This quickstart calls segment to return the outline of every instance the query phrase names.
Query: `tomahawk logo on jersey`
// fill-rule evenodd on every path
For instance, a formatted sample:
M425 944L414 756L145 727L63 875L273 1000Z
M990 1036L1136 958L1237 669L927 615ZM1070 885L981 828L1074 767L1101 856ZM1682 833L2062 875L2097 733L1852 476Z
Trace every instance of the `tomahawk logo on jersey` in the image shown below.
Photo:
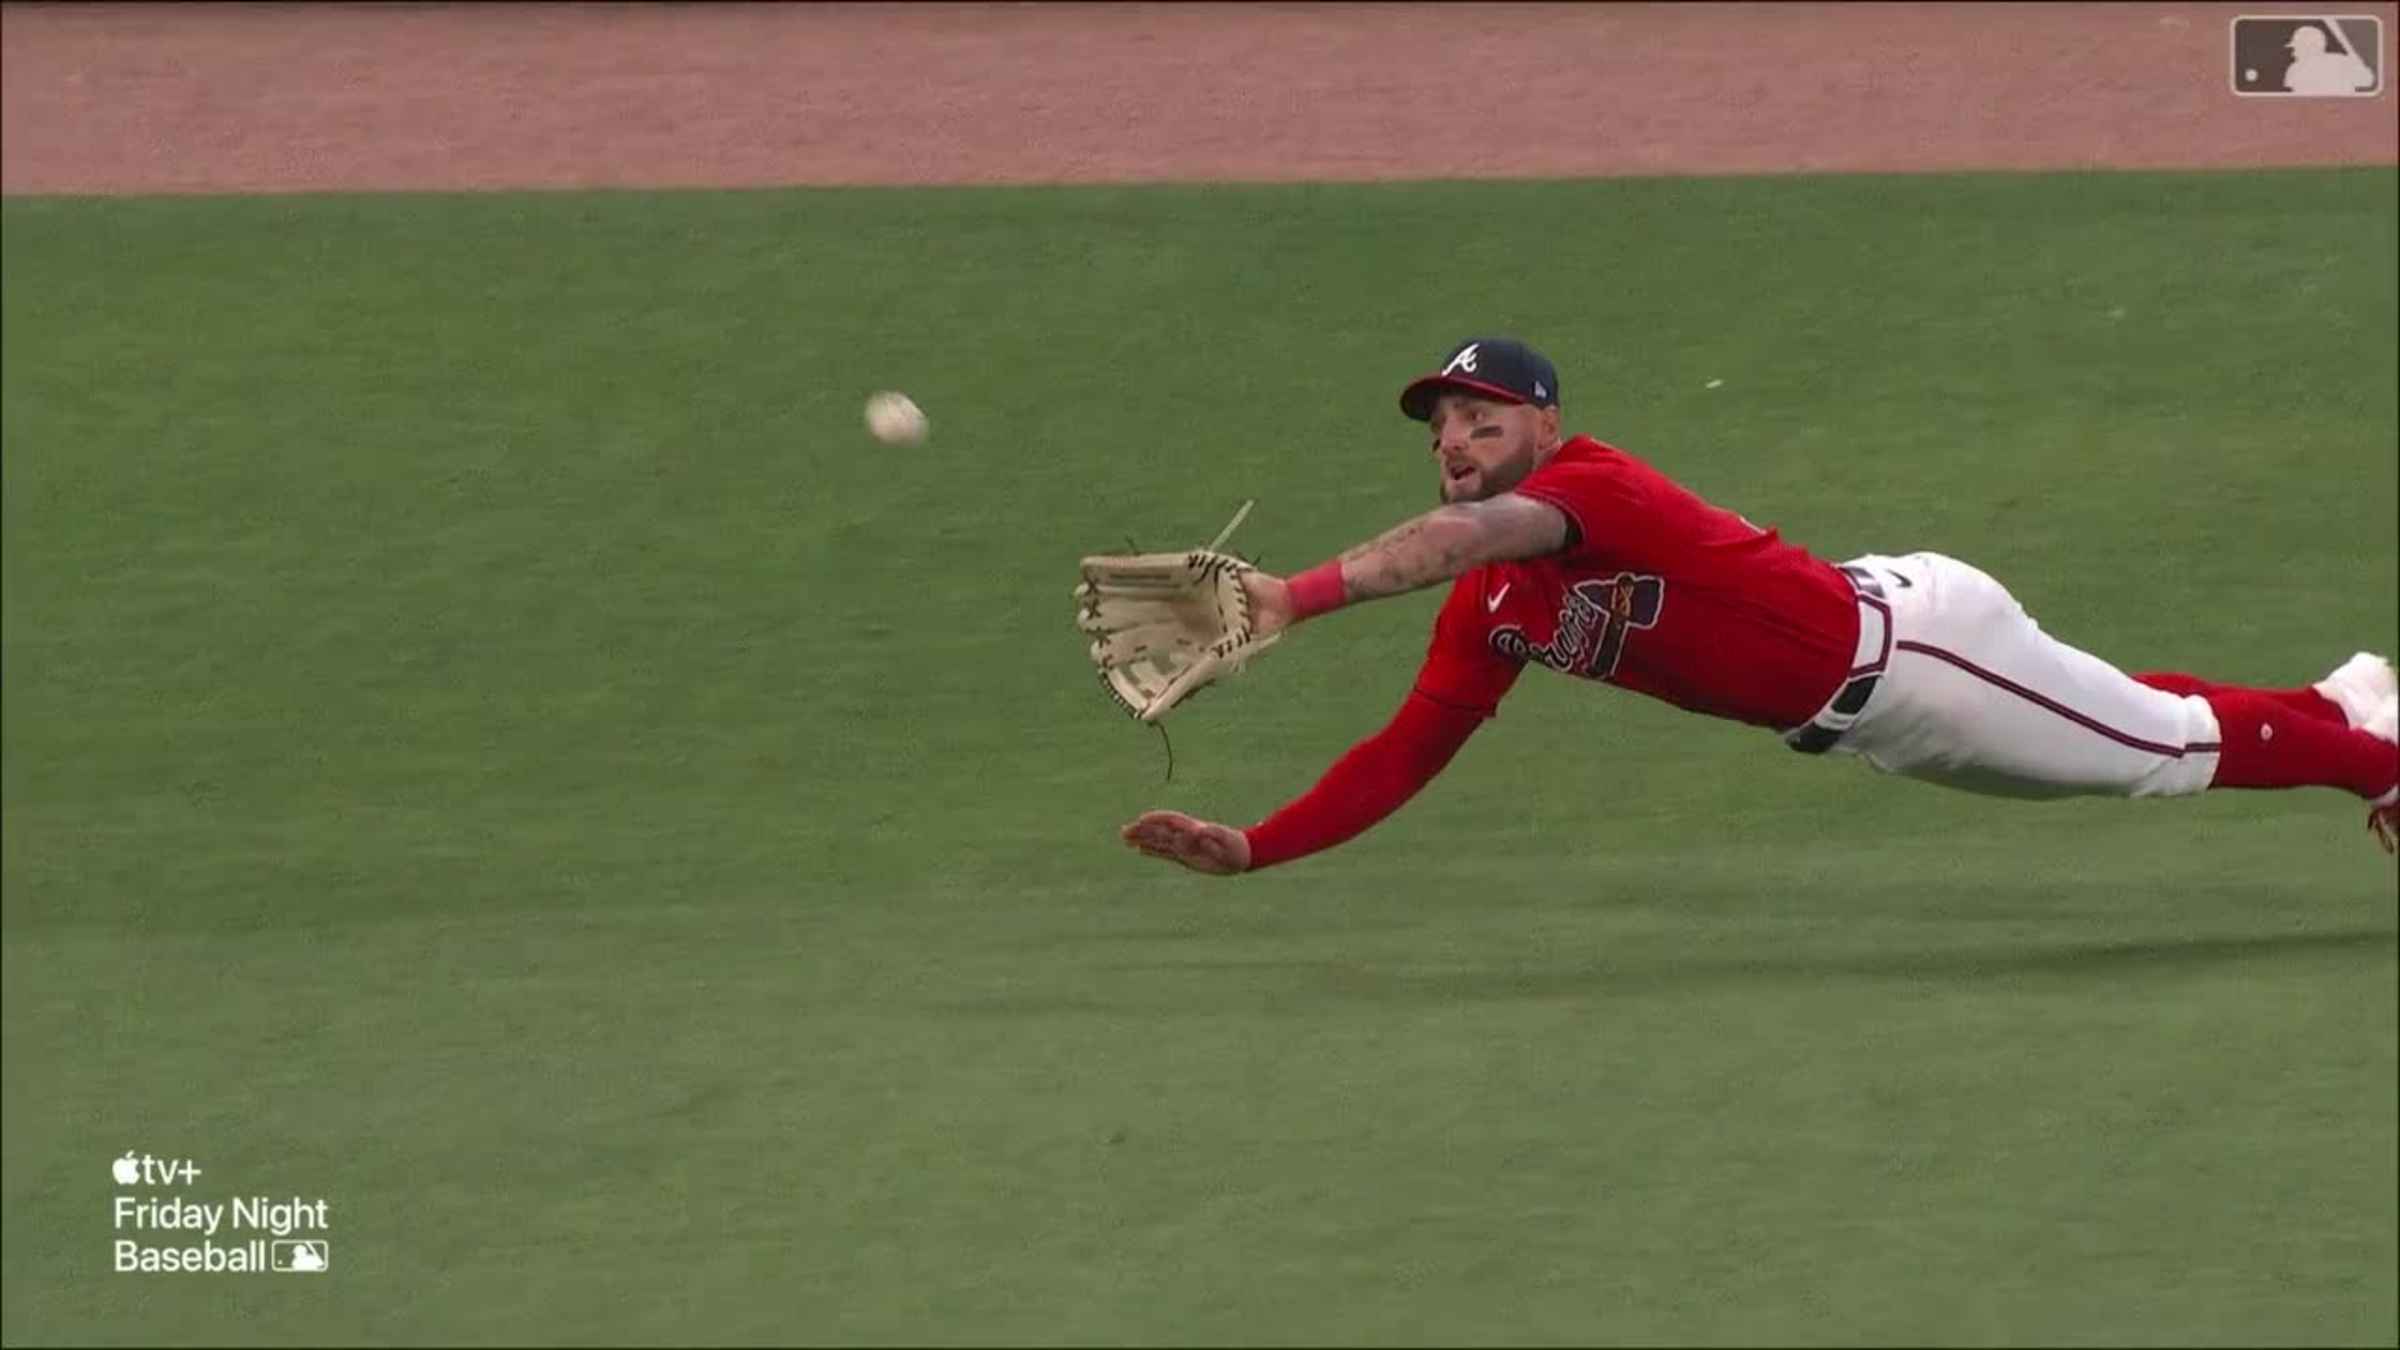
M1607 581L1583 580L1569 586L1553 623L1553 636L1544 642L1529 639L1522 624L1508 623L1490 632L1490 644L1502 656L1520 663L1532 661L1566 673L1604 681L1614 675L1628 631L1653 627L1661 609L1664 585L1662 578L1622 573ZM1505 582L1496 596L1503 600L1511 587ZM1497 611L1497 602L1487 602L1487 611Z

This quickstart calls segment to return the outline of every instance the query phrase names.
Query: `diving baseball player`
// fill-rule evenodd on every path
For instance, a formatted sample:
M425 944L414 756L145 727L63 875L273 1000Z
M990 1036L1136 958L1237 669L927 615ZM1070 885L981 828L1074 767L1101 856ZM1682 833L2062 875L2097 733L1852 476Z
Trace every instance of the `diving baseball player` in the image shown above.
M1443 505L1288 580L1250 569L1237 577L1261 640L1347 605L1452 582L1414 686L1390 723L1339 758L1314 787L1247 830L1157 810L1122 827L1132 848L1210 874L1244 873L1342 844L1393 813L1443 769L1531 665L1636 691L1691 711L1767 727L1798 753L1855 755L1880 770L1991 795L2172 796L2235 788L2337 787L2369 803L2369 828L2387 852L2400 848L2400 686L2388 661L2362 652L2313 685L2285 690L2240 687L2175 673L2130 674L2045 634L1999 582L1966 563L1929 551L1830 563L1695 495L1646 462L1587 436L1563 436L1557 371L1540 353L1511 338L1468 340L1400 393L1402 412L1427 425Z

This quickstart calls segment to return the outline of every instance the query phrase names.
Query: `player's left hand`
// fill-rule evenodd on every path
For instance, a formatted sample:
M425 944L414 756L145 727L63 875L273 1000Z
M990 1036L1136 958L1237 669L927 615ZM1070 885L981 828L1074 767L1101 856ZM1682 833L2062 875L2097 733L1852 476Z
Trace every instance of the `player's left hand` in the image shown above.
M1293 611L1289 585L1285 579L1263 571L1254 570L1240 575L1239 581L1251 601L1254 632L1262 639L1273 637L1291 626Z
M1248 870L1252 855L1245 835L1239 830L1172 811L1150 811L1124 826L1120 835L1129 846L1149 856L1179 863L1189 869L1211 875L1232 875Z

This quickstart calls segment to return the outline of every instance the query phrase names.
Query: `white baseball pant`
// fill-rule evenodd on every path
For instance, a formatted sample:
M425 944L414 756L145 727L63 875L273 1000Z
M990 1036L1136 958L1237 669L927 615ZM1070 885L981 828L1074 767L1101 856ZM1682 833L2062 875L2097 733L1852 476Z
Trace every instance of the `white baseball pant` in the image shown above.
M2204 697L2177 695L2142 684L2107 662L2048 636L1999 582L1973 566L1940 554L1920 552L1897 556L1869 555L1845 563L1880 582L1881 604L1862 594L1860 645L1853 676L1882 662L1874 691L1852 717L1835 713L1833 700L1817 721L1849 724L1831 750L1857 755L1879 770L1985 794L2037 798L2092 794L2136 797L2196 794L2208 788L2216 772L2220 731L2217 717Z

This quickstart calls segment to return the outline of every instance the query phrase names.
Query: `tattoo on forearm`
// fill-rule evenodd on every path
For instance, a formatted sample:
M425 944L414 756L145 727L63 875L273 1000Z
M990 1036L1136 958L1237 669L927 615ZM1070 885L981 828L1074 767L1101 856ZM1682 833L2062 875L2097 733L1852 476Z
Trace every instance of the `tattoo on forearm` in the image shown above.
M1478 563L1486 532L1473 514L1460 508L1442 508L1401 524L1373 540L1341 554L1347 599L1355 601L1398 595L1457 576Z

